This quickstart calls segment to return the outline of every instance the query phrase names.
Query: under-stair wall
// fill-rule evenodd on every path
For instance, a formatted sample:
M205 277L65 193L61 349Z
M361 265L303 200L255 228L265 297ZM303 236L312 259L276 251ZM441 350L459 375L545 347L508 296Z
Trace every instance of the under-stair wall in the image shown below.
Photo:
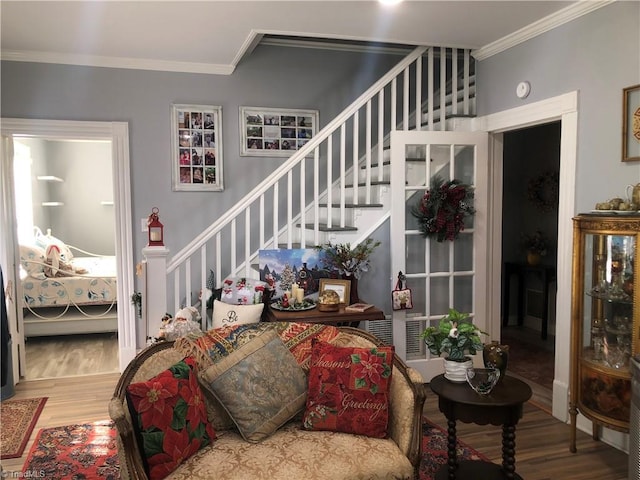
M391 130L445 130L448 120L456 116L472 116L475 112L474 66L468 50L419 47L408 55L340 114L328 123L301 149L293 155L225 214L170 259L163 255L147 255L146 275L166 275L166 282L147 281L143 301L154 308L144 308L148 335L154 336L162 320L158 312L175 311L184 306L198 304L199 292L203 291L210 273L214 273L217 286L228 276L257 277L258 252L262 249L285 248L310 248L328 241L357 243L367 237L389 218L388 138ZM205 305L200 305L202 316L206 318Z

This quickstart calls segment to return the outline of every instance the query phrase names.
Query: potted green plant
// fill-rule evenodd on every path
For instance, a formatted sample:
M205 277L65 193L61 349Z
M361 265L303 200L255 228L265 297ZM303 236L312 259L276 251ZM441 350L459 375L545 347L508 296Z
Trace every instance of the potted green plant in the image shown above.
M438 326L429 326L421 333L421 337L425 342L431 354L445 357L445 378L455 382L466 382L466 370L472 366L473 362L469 354L475 354L483 349L483 344L479 335L486 334L469 320L469 314L460 312L450 307L448 314L441 319Z

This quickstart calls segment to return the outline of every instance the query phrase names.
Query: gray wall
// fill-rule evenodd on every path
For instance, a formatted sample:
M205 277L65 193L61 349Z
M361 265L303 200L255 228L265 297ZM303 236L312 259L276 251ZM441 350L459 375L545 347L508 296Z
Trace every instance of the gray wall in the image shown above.
M260 47L230 76L170 73L13 62L2 62L2 117L105 121L125 121L129 124L132 184L134 246L137 259L146 243L146 234L140 231L140 219L147 217L154 206L159 207L161 220L165 227L165 245L175 253L234 204L282 163L282 157L239 157L239 106L250 106L319 109L321 127L329 121L398 61L402 57L279 47ZM170 107L172 103L222 105L225 191L221 192L172 192L170 161Z
M640 182L640 164L636 162L621 162L622 102L622 89L640 83L640 56L638 52L640 41L640 2L615 2L510 49L477 63L477 107L479 116L486 115L574 91L579 91L579 113L576 191L576 213L592 210L597 202L613 197L624 196L625 185ZM515 96L516 85L525 79L531 83L531 94L523 101Z
M113 201L111 146L108 142L64 141L24 138L20 141L30 148L32 161L32 194L34 223L45 235L50 228L53 235L66 243L90 252L105 255L115 255L115 216L113 206L102 206L101 201ZM37 176L50 175L63 179L63 183L57 182L38 181ZM63 202L64 206L50 207L43 207L42 202ZM72 252L76 255L83 256L81 252Z

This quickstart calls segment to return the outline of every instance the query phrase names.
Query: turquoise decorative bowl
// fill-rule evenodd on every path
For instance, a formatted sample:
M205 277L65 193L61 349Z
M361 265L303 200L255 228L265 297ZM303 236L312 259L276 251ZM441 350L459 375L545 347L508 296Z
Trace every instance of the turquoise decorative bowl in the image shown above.
M475 392L481 395L488 395L493 389L500 379L500 371L496 368L469 368L466 372L466 378L467 382Z

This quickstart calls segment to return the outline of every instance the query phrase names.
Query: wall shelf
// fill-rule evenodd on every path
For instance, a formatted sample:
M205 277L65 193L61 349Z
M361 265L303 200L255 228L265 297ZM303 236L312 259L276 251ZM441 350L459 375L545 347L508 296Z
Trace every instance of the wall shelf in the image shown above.
M42 176L38 176L35 178L39 181L54 182L64 182L64 180L58 177L50 175L44 175Z

